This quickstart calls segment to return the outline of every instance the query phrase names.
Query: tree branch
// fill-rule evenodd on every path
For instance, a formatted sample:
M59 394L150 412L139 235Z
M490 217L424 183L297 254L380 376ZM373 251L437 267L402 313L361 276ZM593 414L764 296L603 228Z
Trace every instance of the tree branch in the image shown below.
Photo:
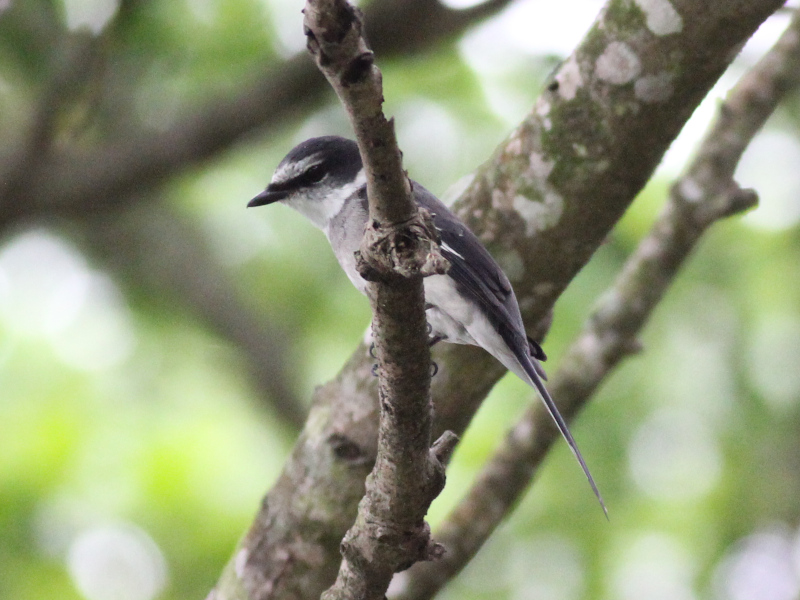
M758 202L755 191L740 189L733 179L734 172L746 147L786 94L800 85L800 13L796 12L790 26L769 53L732 88L688 170L673 186L669 202L649 234L628 261L614 285L603 296L577 339L566 353L561 366L550 385L566 419L572 418L583 407L608 374L627 356L639 349L638 334L706 230L716 221L751 208ZM423 600L431 598L466 565L518 501L529 485L539 465L558 436L546 413L536 403L507 434L495 454L485 466L470 491L442 524L436 538L449 550L442 561L417 565L402 577L402 592L396 596L397 600Z
M31 174L36 172L47 159L53 144L59 117L80 91L93 70L89 65L95 57L98 44L96 38L86 33L71 34L59 29L61 52L55 54L51 57L49 78L32 111L26 131L20 135L20 140L17 151L0 167L0 175L2 198L7 202L22 192L29 183Z
M680 17L681 30L667 35L649 30L647 16L635 4L610 2L573 56L558 71L553 83L526 120L476 176L468 192L457 205L460 216L491 246L502 265L504 256L522 268L510 271L526 322L537 323L546 315L558 293L585 263L653 171L661 155L744 42L781 2L777 0L709 0L700 6L689 0L671 2ZM365 477L375 457L377 433L375 385L370 374L371 358L361 345L337 378L319 390L307 424L277 484L266 497L261 511L224 573L216 598L230 598L228 581L247 582L251 600L315 597L331 584L339 564L338 542L354 520ZM480 349L450 346L436 354L440 369L431 389L440 419L435 428L461 432L476 408L504 371ZM617 43L623 43L638 59L637 76L623 85L607 63L627 54Z
M247 134L258 129L279 127L296 120L323 103L328 87L306 54L299 54L285 61L259 70L238 94L213 98L200 108L188 107L178 112L182 117L165 131L142 131L136 123L125 122L126 127L110 134L110 140L97 147L68 146L50 154L34 169L27 172L27 185L14 189L14 194L5 194L0 207L0 232L23 220L56 214L75 218L90 212L126 205L147 188L160 184L167 178L230 147ZM371 4L366 13L375 50L385 57L400 56L427 48L455 36L479 20L493 14L508 4L510 0L491 0L465 11L448 9L435 0L387 0ZM7 173L20 160L11 155L1 158L0 173ZM18 137L6 132L5 139Z
M431 503L444 486L444 464L457 441L455 434L445 435L431 448L430 356L427 338L423 274L446 271L447 264L438 251L432 219L419 214L402 163L393 124L384 117L381 75L363 33L362 14L344 0L310 0L306 1L304 26L310 52L341 100L353 126L366 172L370 219L357 259L360 274L370 282L367 288L373 311L372 327L379 364L380 415L376 464L366 483L366 493L359 506L358 518L340 544L343 558L336 583L321 596L327 600L383 599L394 573L416 562L439 556L441 548L430 540L430 530L423 519Z

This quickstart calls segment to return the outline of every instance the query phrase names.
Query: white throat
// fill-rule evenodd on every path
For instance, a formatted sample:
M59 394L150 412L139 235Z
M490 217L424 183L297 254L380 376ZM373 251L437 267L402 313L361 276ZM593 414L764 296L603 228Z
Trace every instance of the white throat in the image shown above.
M330 221L342 210L346 201L360 188L366 183L366 174L362 167L354 180L344 185L335 188L327 187L323 183L321 187L308 193L295 196L288 198L281 202L296 210L311 221L313 225L322 230L327 234Z

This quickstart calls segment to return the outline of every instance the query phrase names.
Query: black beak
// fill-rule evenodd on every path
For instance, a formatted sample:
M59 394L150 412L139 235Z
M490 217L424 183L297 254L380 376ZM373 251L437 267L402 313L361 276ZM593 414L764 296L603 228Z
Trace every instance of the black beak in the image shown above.
M272 189L270 185L265 190L252 199L247 205L247 207L254 207L266 205L279 201L285 198L289 194L285 191Z

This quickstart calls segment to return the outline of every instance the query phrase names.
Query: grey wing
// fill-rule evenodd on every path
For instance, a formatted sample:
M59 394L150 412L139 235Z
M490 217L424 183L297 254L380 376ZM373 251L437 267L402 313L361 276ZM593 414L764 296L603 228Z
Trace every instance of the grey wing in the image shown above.
M608 516L607 510L598 488L587 466L567 425L542 381L547 379L538 361L546 357L540 346L526 335L517 302L509 281L498 265L472 232L464 225L434 196L418 184L414 183L414 190L417 201L434 215L434 224L441 235L442 251L451 264L449 273L462 293L466 293L476 300L524 369L582 468L604 512Z
M475 235L439 200L422 186L414 182L414 191L417 202L433 214L435 226L441 237L443 255L451 262L450 275L461 292L475 299L484 313L509 347L515 353L522 348L534 359L543 360L546 356L537 343L526 335L516 298L507 277ZM538 375L546 379L543 369L533 360Z

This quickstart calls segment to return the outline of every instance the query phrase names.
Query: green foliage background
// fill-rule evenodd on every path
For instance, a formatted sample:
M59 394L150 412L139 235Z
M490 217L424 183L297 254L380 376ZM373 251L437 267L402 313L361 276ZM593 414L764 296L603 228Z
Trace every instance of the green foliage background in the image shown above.
M643 339L645 351L618 370L572 429L604 494L612 517L606 522L572 457L561 444L553 453L531 492L467 571L443 594L448 598L676 598L797 598L800 588L798 400L800 396L800 232L796 198L784 221L768 228L749 217L715 227L655 315ZM155 586L156 598L202 598L209 591L291 448L295 435L254 391L239 350L217 336L176 298L157 297L98 258L65 219L42 220L1 232L0 242L0 598L149 598L80 589L78 543L93 531L120 531L149 551L161 581L130 579L129 588ZM331 99L324 108L266 138L255 134L212 160L170 177L154 195L196 226L250 309L281 324L291 337L291 376L302 399L339 370L369 322L368 305L341 273L322 236L284 206L246 212L245 202L262 188L282 155L299 140L317 133L347 133L346 121ZM102 77L118 83L119 96L94 115L90 98L64 117L63 132L78 130L87 144L114 123L158 131L191 107L232 90L265 62L282 60L275 33L287 8L249 0L141 3L109 39L112 60ZM409 172L438 194L483 161L534 100L544 78L560 57L516 53L487 75L465 61L463 47L454 42L426 54L383 64L388 114L395 114ZM60 2L13 1L0 10L0 130L13 131L40 95L53 57L46 33L67 18ZM663 204L672 174L666 171L652 181L607 242L558 303L547 343L550 371ZM445 491L430 511L433 526L459 498L500 437L533 397L521 382L506 377L485 404L458 449ZM771 124L772 130L797 145L796 111L789 105ZM488 102L489 89L508 100L505 113ZM769 151L750 159L753 173L769 158ZM797 174L786 170L784 187L795 186ZM10 153L18 140L7 136L1 145ZM764 194L765 211L778 200Z

